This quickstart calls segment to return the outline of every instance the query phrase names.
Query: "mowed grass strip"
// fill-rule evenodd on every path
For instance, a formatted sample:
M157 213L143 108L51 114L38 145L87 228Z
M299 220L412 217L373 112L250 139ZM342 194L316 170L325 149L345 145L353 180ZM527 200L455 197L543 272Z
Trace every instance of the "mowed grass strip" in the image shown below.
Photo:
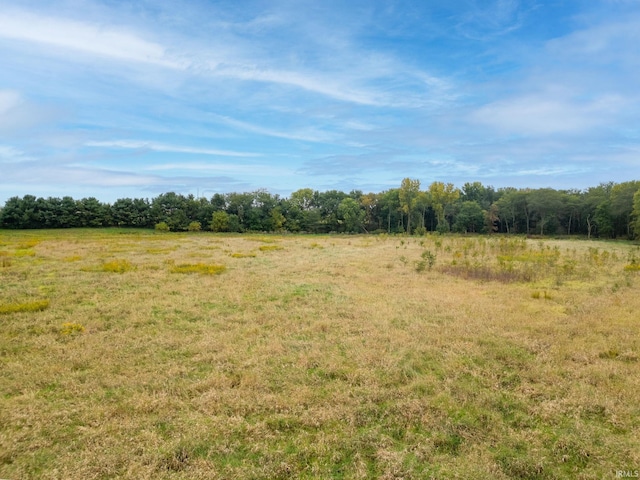
M0 320L0 478L218 478L223 479L266 478L613 478L617 470L633 470L640 462L640 379L637 373L640 360L638 274L624 269L635 247L622 242L540 241L509 237L286 236L286 255L259 253L254 259L238 260L218 278L206 273L208 265L223 266L233 252L250 252L257 246L253 236L85 230L38 232L37 256L15 259L0 275L0 306L46 294L56 301L37 314L10 311ZM96 274L96 266L84 272L83 265L99 265L113 258L138 266L121 275ZM25 238L20 232L2 232L3 247L10 251ZM191 275L175 275L172 269L182 267ZM159 245L163 252L149 254L151 245ZM528 277L508 273L536 271ZM312 240L325 248L309 248Z

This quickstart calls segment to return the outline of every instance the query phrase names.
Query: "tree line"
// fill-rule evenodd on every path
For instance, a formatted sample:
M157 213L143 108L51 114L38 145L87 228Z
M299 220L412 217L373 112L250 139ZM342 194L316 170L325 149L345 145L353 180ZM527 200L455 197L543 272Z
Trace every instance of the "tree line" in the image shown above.
M608 238L640 238L640 181L605 183L583 190L494 188L478 182L466 183L459 189L450 183L434 182L423 190L419 180L405 178L399 187L378 193L365 193L356 189L348 193L335 190L321 192L308 188L299 189L286 198L263 190L241 193L214 194L210 199L174 193L164 193L152 199L122 198L109 205L92 197L76 200L68 196L61 198L37 198L32 195L9 198L0 212L0 228L17 229L98 227L133 227L175 231L253 232L362 233L393 233L424 234L428 231L470 233L490 233L494 232L545 235L572 234Z

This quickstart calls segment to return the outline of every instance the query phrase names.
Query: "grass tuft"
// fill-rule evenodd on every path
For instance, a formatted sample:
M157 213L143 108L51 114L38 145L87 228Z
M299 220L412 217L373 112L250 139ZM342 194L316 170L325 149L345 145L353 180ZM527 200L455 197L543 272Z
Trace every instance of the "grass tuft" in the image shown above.
M62 324L60 330L60 334L65 336L69 336L81 333L85 331L85 327L80 324L72 322L66 322Z

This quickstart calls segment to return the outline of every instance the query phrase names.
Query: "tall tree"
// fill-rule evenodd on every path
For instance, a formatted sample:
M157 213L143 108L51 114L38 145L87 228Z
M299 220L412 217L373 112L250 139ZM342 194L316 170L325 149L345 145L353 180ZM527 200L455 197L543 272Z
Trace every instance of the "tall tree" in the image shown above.
M640 181L628 181L613 186L611 190L611 214L613 217L616 233L620 235L625 234L631 239L632 222L633 202L635 193L640 189Z
M433 182L429 187L429 191L433 207L436 214L438 225L437 229L440 231L448 231L449 227L446 221L445 212L446 207L452 204L460 197L460 191L454 187L452 183Z
M485 219L485 212L477 201L465 201L461 203L459 211L457 212L453 226L453 231L461 233L478 233L484 231Z
M341 201L338 207L338 217L345 227L345 231L352 233L359 232L362 228L366 214L359 203L351 197L347 197Z
M531 191L528 197L528 206L530 207L530 211L537 216L537 225L540 230L540 235L544 235L544 228L550 221L552 219L557 217L563 205L562 200L562 196L559 191L549 188L544 188Z
M399 192L399 199L402 210L407 216L407 222L406 231L408 235L411 235L411 230L412 214L417 203L420 190L420 180L413 180L409 178L406 178L402 180Z
M633 203L633 209L632 213L633 217L633 223L632 225L634 234L636 238L640 238L640 189L634 194Z

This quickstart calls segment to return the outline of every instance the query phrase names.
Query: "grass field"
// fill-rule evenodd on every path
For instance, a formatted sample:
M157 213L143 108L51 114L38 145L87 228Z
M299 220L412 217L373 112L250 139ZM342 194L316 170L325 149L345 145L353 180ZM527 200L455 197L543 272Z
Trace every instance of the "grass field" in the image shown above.
M0 479L182 478L186 479L309 478L613 479L640 469L640 250L631 244L573 240L530 240L500 237L277 236L228 236L208 234L161 234L149 231L75 230L67 231L0 231Z

